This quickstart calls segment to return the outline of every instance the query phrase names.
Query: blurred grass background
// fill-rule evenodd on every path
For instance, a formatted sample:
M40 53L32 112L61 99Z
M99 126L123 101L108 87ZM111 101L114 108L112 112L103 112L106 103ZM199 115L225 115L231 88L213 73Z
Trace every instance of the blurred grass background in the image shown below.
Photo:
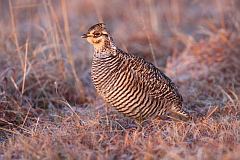
M0 159L139 159L239 159L240 126L239 121L240 67L240 3L236 0L168 0L159 1L155 0L132 1L78 0L46 0L42 1L34 0L0 0L0 7L0 148ZM170 76L177 85L184 98L184 104L192 114L202 114L207 119L203 122L185 124L168 121L149 121L140 132L131 120L117 113L111 108L107 115L103 101L96 94L90 78L91 59L93 51L93 47L79 37L92 25L99 22L104 22L119 47L123 50L142 57L153 63Z

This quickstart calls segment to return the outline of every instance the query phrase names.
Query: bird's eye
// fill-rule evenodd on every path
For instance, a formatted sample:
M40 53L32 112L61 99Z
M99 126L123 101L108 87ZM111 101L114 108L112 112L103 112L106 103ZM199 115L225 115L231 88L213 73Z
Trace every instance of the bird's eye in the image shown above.
M102 33L98 32L93 34L95 35L93 36L98 37L102 35L100 34Z

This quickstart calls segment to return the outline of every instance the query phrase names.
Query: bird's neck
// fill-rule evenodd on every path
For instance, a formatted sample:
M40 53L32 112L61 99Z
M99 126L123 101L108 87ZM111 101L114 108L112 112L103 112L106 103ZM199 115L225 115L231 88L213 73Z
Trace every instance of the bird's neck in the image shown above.
M103 42L105 44L99 45L101 44L97 45L94 45L94 55L98 57L105 57L109 56L116 55L117 48L114 42L112 41L107 41Z

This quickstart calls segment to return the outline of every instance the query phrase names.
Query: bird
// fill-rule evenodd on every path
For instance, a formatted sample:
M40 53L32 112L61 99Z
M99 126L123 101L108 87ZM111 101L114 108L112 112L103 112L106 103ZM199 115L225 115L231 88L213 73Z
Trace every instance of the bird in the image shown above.
M94 51L92 61L91 74L91 78L98 94L102 97L105 102L116 109L117 111L122 113L126 116L134 119L141 123L146 120L158 117L163 120L165 116L174 119L179 119L183 121L188 121L190 118L190 114L183 109L183 99L176 86L164 73L151 63L142 58L132 54L125 52L117 47L106 27L105 23L97 23L89 28L87 32L81 36L83 38L93 45Z

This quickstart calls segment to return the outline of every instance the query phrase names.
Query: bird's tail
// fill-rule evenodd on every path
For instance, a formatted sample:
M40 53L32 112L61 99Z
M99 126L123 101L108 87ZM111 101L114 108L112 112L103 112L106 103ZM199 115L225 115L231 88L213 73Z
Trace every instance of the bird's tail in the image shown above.
M179 121L186 121L184 122L191 120L192 118L189 113L183 110L181 105L179 105L171 107L170 112L169 110L168 117L170 117L172 119Z

